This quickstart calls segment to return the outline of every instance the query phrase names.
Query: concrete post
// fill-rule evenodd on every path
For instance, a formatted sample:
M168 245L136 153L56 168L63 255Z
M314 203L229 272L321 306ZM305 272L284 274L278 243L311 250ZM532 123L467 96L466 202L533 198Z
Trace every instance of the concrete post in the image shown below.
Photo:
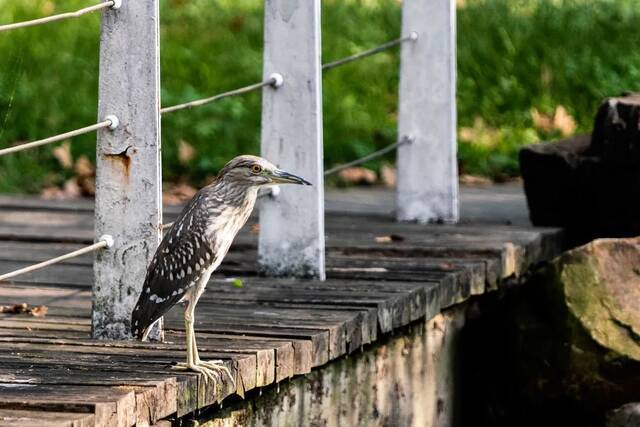
M286 186L281 189L278 196L262 200L260 212L259 261L268 274L281 275L308 276L325 279L324 256L324 220L321 63L320 0L265 0L264 56L264 79L277 72L283 76L283 84L280 88L265 87L263 91L262 130L261 147L263 156L285 170L302 176L313 183L313 187Z
M398 146L396 211L398 220L406 221L454 223L459 219L456 126L456 57L455 0L403 0L402 35L409 35L413 30L419 34L415 42L402 44L399 100L399 139L412 138L414 143Z
M124 1L118 10L107 9L103 14L100 46L99 121L109 115L117 115L120 125L113 131L105 129L98 131L95 215L95 236L110 234L114 239L114 246L97 253L94 264L92 331L94 338L113 339L125 339L130 337L130 316L145 278L146 268L161 238L160 225L162 221L161 188L159 55L159 0ZM150 336L159 337L161 331L157 328Z

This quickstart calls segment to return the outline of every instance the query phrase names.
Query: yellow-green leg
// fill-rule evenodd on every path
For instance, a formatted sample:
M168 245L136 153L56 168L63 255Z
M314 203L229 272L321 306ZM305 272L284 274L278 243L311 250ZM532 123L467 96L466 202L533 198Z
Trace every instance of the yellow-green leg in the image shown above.
M196 340L194 326L194 315L195 303L189 303L185 310L185 322L186 340L187 358L186 362L178 363L175 368L180 369L191 370L203 374L205 381L211 380L215 381L222 378L224 372L231 380L235 388L235 382L228 368L223 365L221 360L206 361L202 361L199 357Z

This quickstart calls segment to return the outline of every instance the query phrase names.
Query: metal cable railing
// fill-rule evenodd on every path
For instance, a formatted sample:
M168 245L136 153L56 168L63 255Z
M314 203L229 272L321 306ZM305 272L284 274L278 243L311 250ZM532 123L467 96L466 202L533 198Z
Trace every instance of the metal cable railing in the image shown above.
M227 98L253 92L267 86L278 88L285 84L282 74L274 73L267 80L225 92L209 97L167 107L161 108L160 113L165 114L209 104ZM107 127L114 130L118 125L116 116L109 116L99 123L55 136L40 140L22 144L0 150L0 156L52 143ZM411 32L409 36L396 39L382 44L370 49L330 62L322 65L323 70L335 68L379 53L399 45L405 42L417 40L418 36L417 32ZM111 0L70 14L79 16L85 13L107 7L119 7L121 1ZM30 24L35 26L37 21L27 21L29 22L10 25ZM63 19L66 13L49 18Z
M408 41L416 41L418 38L418 32L411 32L409 36L404 37L384 43L376 47L351 55L322 65L322 70L327 70L341 66L349 63L358 60L377 54Z
M160 109L160 113L164 114L205 105L230 97L249 93L270 86L278 89L284 82L282 75L274 72L267 80L205 98L171 106ZM0 150L0 156L56 142L103 128L115 129L120 124L116 116L107 116L104 121L85 127L44 139L18 145ZM33 271L91 252L114 245L113 240L110 236L103 236L97 243L82 249L15 271L0 276L0 281ZM322 69L326 70L338 67L379 53L408 41L415 41L418 37L417 32L411 32L409 36L390 41L370 49L327 63L322 65ZM36 20L0 26L1 31L41 24L78 16L108 7L119 8L122 0L111 0L106 2L71 13L62 14ZM411 143L413 140L409 138L404 139L353 161L325 170L324 175L329 176L351 167L364 163L384 155L402 145ZM278 194L273 188L260 194L259 198ZM161 224L161 229L169 228L173 223Z
M85 14L108 8L117 9L121 7L122 0L108 0L108 1L84 8L73 12L63 13L33 20L2 25L0 25L0 32L23 28L33 26L45 24L57 21L79 17Z
M4 149L0 149L0 156L18 152L29 149L65 140L77 136L89 133L103 128L116 129L119 124L117 117L112 115L109 115L101 122L85 127L61 134L50 137L44 139L21 144L10 147Z
M35 271L51 265L55 264L89 253L102 249L112 247L114 242L112 237L109 235L104 235L95 243L86 247L43 262L39 263L17 270L1 275L0 276L0 282L4 281L4 280Z
M267 80L226 92L221 93L210 97L168 107L161 108L161 114L170 113L176 111L187 109L204 105L229 97L241 95L261 89L267 86L271 86L276 88L281 86L283 82L282 75L273 73Z
M348 168L362 164L384 155L392 151L398 147L403 145L412 143L414 139L406 137L401 140L387 146L362 157L353 161L325 170L324 173L325 176L329 176L337 173Z
M161 108L161 113L168 113L209 104L229 97L245 94L269 86L277 88L284 84L283 76L277 73L273 73L267 81L259 82L247 86L205 98L196 100L182 104ZM414 41L418 39L418 32L411 32L408 36L389 41L367 50L323 64L321 69L326 70L334 68L377 54L402 44L408 41Z

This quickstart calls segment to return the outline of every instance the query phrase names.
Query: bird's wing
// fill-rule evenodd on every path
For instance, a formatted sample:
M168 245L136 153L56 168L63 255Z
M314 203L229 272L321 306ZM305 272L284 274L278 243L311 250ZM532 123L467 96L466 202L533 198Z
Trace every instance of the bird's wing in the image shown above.
M213 245L207 239L206 232L208 212L202 202L203 197L202 193L198 193L184 209L179 217L165 235L154 256L148 268L144 284L138 301L132 314L131 329L133 336L141 339L150 326L183 298L188 290L195 285L203 273L214 261Z

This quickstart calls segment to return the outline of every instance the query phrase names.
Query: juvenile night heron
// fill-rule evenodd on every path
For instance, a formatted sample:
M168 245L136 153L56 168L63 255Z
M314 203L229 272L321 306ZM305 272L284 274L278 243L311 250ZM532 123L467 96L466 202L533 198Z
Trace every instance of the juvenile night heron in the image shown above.
M181 301L186 304L184 313L187 355L186 362L177 364L178 368L191 370L204 374L205 379L213 379L224 372L231 377L227 368L223 366L221 361L203 361L199 358L194 331L194 311L198 300L204 291L212 273L221 263L237 233L246 222L255 204L259 188L273 184L288 183L310 185L306 180L277 168L266 160L256 156L242 155L228 162L212 183L199 191L182 211L179 217L165 234L149 266L139 299L132 314L131 325L132 334L139 339L145 339L152 325L172 307Z

